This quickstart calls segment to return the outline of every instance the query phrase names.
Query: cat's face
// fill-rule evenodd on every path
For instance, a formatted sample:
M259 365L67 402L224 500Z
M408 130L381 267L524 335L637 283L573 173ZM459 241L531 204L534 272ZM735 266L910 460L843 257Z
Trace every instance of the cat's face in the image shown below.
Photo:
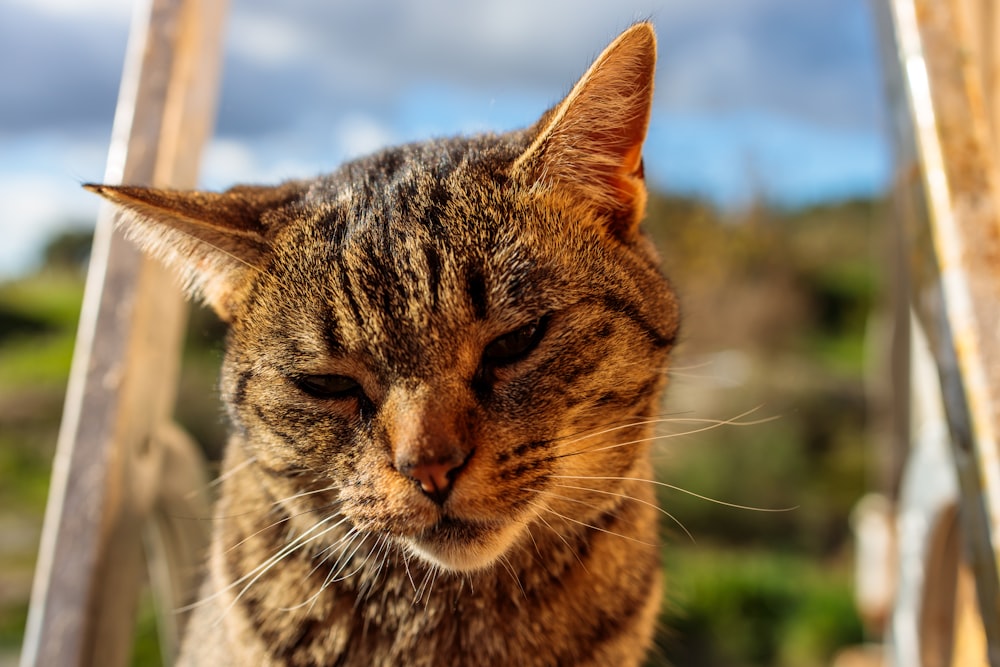
M677 324L677 305L638 226L646 206L641 151L650 112L656 43L649 25L637 25L612 42L565 99L527 130L502 136L432 142L396 149L347 165L329 177L268 187L238 187L222 193L178 192L132 187L90 186L127 210L126 225L139 240L181 272L191 288L232 325L221 387L241 446L260 473L257 477L299 531L339 515L356 531L379 536L448 569L475 570L490 564L527 536L528 527L572 523L600 530L604 514L621 503L622 478L648 476L644 421L654 411Z
M619 445L636 437L630 428L595 436L596 431L636 421L651 411L676 321L672 298L644 241L621 242L598 224L581 223L574 213L520 188L509 176L511 138L437 144L394 151L349 167L317 184L274 243L284 249L252 276L248 296L234 311L223 388L231 415L258 464L276 473L271 483L278 498L317 491L291 500L293 513L340 512L361 530L387 536L442 566L465 571L489 564L522 536L523 528L550 510L575 516L596 517L615 497L565 488L582 485L569 477L633 475L643 445Z

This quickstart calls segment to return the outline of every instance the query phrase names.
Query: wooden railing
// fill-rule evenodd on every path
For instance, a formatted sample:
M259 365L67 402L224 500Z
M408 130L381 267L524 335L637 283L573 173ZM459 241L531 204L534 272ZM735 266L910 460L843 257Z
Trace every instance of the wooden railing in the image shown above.
M184 619L173 612L189 597L192 577L200 560L208 522L189 519L208 516L204 467L197 449L172 421L186 308L173 278L158 264L146 259L114 229L114 213L105 205L97 225L67 397L58 443L21 662L23 667L90 665L113 667L129 663L140 587L150 578L159 607L167 661ZM105 177L105 181L193 188L201 151L214 123L225 3L220 0L148 0L136 4Z
M909 303L916 316L915 328L924 333L929 343L915 342L914 390L925 396L936 372L947 430L941 429L954 470L938 467L916 431L899 502L898 592L890 626L889 663L898 666L1000 667L1000 188L998 124L1000 103L998 11L993 0L877 0L889 88L897 159L896 208L903 232L904 282L909 284ZM928 502L936 487L949 482L955 491ZM904 307L897 325L909 329L909 316ZM926 362L920 361L923 348L931 350ZM933 372L920 374L925 362Z

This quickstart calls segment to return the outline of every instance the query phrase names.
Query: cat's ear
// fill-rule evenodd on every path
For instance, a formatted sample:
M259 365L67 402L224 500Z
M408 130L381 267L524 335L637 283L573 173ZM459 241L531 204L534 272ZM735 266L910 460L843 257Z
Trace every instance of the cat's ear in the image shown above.
M189 292L200 297L226 321L231 318L235 298L249 271L260 270L264 255L268 252L275 212L301 196L305 187L296 182L274 187L238 186L221 193L169 190L131 186L114 186L87 184L83 186L116 204L125 213L118 219L129 237L138 242L144 250L159 258L179 274Z
M656 39L651 23L638 23L624 32L605 49L562 102L543 116L536 126L537 133L531 145L514 165L514 171L534 184L553 191L564 190L599 216L614 234L625 236L633 233L645 213L646 193L643 170L642 149L650 117L656 55Z

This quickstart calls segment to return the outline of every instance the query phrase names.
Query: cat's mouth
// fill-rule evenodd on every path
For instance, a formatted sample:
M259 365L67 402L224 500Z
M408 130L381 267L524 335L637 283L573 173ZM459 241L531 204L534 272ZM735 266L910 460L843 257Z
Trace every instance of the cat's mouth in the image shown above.
M445 515L437 522L417 535L406 540L412 551L431 563L449 570L465 572L479 570L492 565L508 548L513 542L518 531L516 523L489 523L469 521Z

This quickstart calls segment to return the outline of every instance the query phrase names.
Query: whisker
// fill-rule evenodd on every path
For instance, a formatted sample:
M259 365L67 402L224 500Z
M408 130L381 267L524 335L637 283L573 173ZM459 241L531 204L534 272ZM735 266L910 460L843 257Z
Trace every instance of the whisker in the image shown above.
M732 425L753 425L773 420L777 417L771 417L752 422L742 422L738 421L760 410L764 405L758 405L731 418L723 420L710 418L686 417L674 416L650 419L622 426L619 426L595 433L580 439L587 439L623 429L637 426L672 423L706 423L713 426Z
M322 587L325 588L327 583L334 577L338 575L350 560L353 555L361 545L363 541L348 555L348 551L354 544L357 539L362 536L362 532L353 527L334 545L337 549L337 558L330 567ZM329 560L329 556L324 558L324 563Z
M381 553L380 560L373 577L367 581L371 582L367 588L364 595L365 599L369 599L376 589L376 585L385 570L394 547L395 546L391 538L387 535L383 535L383 549Z
M691 411L677 412L665 412L650 415L644 412L639 414L634 413L624 414L612 421L607 420L606 409L593 408L575 413L578 419L583 419L589 416L600 418L600 424L592 428L585 428L553 438L549 442L568 444L605 434L606 432L644 425L663 423L682 422L693 418L681 416ZM759 407L744 414L749 414Z
M354 538L358 531L353 527L337 540L316 554L313 558L320 559L318 563L313 567L307 575L309 577L319 570L322 566L328 562L334 551L339 549L345 542L353 542ZM340 549L338 553L338 561L334 563L333 567L335 567L340 558L343 556L344 550Z
M417 589L409 567L409 560L410 554L408 549L401 550L404 566L405 571L412 588L415 594Z
M502 554L497 560L509 574L514 581L524 598L527 599L526 593L514 569L506 555L507 554Z
M232 518L249 516L261 512L259 509L246 510L248 511L228 513L224 515L217 515L212 517L213 520L223 520ZM280 499L272 502L268 508L268 512L283 502L313 493L319 493L323 490L318 490L295 495L284 499ZM331 503L309 509L292 516L300 516L312 512L324 510L334 506L341 501L338 499ZM325 489L326 491L337 490L339 487L332 486Z
M185 612L204 605L245 581L252 578L252 580L248 586L255 582L269 569L289 555L314 540L322 537L341 525L347 518L342 518L336 523L326 527L317 534L311 536L309 535L337 517L336 515L324 519L318 522L309 529L281 548L252 570L223 588L210 595L190 604L177 608L176 612ZM238 601L239 597L230 605L229 609ZM240 595L246 591L245 587Z
M684 418L654 419L623 426L611 428L574 441L576 442L630 427L664 423L703 423L708 425L702 427L681 432L656 435L624 442L596 447L591 447L552 456L552 460L574 456L587 453L592 453L649 442L658 441L687 436L711 430L725 426L748 427L762 424L777 420L779 416L773 416L751 421L738 421L760 408L760 406L727 420L722 420L703 418Z
M280 524L301 516L330 509L339 505L339 500L337 502L309 509L293 514L287 515L282 518L277 520L247 536L227 549L222 553L229 553L249 540L274 527ZM240 515L229 515L232 516L242 516Z
M375 545L369 555L371 559L373 552L376 565L372 574L366 578L362 580L358 594L355 599L354 608L357 609L363 600L367 600L376 585L386 563L390 546L390 538L387 534L382 534L377 537Z
M584 418L589 416L601 418L601 423L593 428L585 428L553 438L550 442L557 443L570 444L577 441L587 439L600 433L594 429L621 429L643 424L648 420L676 418L680 413L664 413L654 416L646 414L623 414L618 419L608 422L605 409L594 409L576 413L578 418Z
M311 542L325 536L345 522L347 518L343 518L331 526L326 527L320 532L307 539L303 539L314 529L311 528L291 542L261 564L247 574L252 574L258 570L265 564L272 561L264 570L260 572L261 575L272 567L303 547ZM343 541L354 530L353 526L348 532L333 544L336 545ZM324 553L332 547L328 547L319 553ZM233 583L238 583L244 579L240 579ZM259 577L259 575L253 579L256 581ZM318 525L323 525L322 520Z
M364 535L362 539L350 554L343 562L338 569L334 578L324 584L323 589L327 588L331 584L346 580L358 573L363 568L367 561L367 557L363 560L361 564L352 571L345 575L341 576L340 573L344 570L364 544Z
M364 544L366 535L354 527L337 542L343 542L347 539L347 545L341 550L337 559L331 567L329 572L317 592L305 601L292 607L281 609L285 612L301 608L307 605L313 607L323 592L328 589L330 585L347 579L354 575L362 569L368 561L375 547L373 546L366 557L353 571L343 576L340 575ZM347 551L360 536L361 539L348 556ZM328 555L310 573L314 572L329 559Z
M525 529L532 543L539 562L544 566L545 564L545 558L543 557L539 547L532 533L530 525L527 525Z
M428 581L437 567L436 565L431 564L426 570L420 585L415 591L415 595L411 603L412 606L420 602L423 598L425 589L428 583Z
M578 553L562 534L557 530L540 514L535 514L535 518L537 519L562 541L570 553L572 553L585 572L589 572ZM547 510L546 506L528 502L538 509Z
M327 575L317 592L298 605L287 608L282 608L282 611L289 611L301 608L308 605L312 608L331 582L331 578L335 576L334 571L339 572L351 559L363 543L364 539L344 561L344 557L347 550L362 533L353 527L336 543L336 546L346 541L347 543L345 547L341 549L337 559L331 567L330 571ZM310 575L329 560L329 555L326 555L319 564L310 571ZM329 552L329 547L320 553ZM338 567L343 559L343 566Z
M435 566L432 570L432 574L429 587L426 594L428 599L431 597L435 583L443 571L443 569Z
M219 485L229 478L233 476L252 464L256 463L258 457L252 456L223 473L206 485L210 489Z
M272 504L277 505L308 496L333 491L338 491L341 487L338 485L331 485L326 487L309 491L306 491L274 501Z
M695 538L679 519L669 512L656 504L648 501L625 494L606 490L570 485L554 484L555 487L577 490L613 496L639 503L652 508L659 512L668 518L680 528L693 543L696 543ZM568 500L572 500L570 498L553 494Z
M246 575L233 584L238 584L247 578L247 576L256 574L243 588L229 606L226 612L233 607L252 585L277 564L296 551L300 550L306 545L325 536L347 520L344 518L307 539L302 539L314 529L308 531ZM321 525L325 522L319 522L317 526Z
M710 367L714 364L710 359L699 363L695 363L684 365L670 365L667 372L677 371L675 370L686 371L697 370Z
M625 535L566 516L547 507L538 506L546 511L559 517L567 521L601 532L651 547L657 547L656 544L649 543L627 535Z
M672 380L676 379L700 381L706 381L727 386L738 386L741 382L735 377L741 373L726 373L723 368L717 368L700 373L690 372L705 369L712 369L723 365L717 360L707 360L700 363L683 366L671 366L664 370L664 374Z
M662 481L636 477L594 476L552 475L551 478L583 480L630 481L648 483L673 490L716 504L736 509L772 513L788 512L798 509L798 506L783 508L763 508L743 505L715 499Z
M729 382L729 380L723 376L706 373L689 373L684 371L680 371L676 369L670 368L663 372L672 379L691 380L696 380L700 381L705 380L710 380L717 383L724 382Z
M692 542L695 542L693 536L679 520L661 508L652 503L635 498L627 495L581 487L576 487L561 485L553 485L565 488L575 488L586 491L591 491L597 493L603 493L638 502L645 504L661 512L674 521L685 532ZM594 505L583 500L554 492L534 490L539 493L543 493L556 498L581 505L590 509L594 509Z
M245 537L228 548L222 554L227 554L238 548L249 540L274 527L291 520L293 517L290 515L286 515L281 518L263 527L251 534Z

